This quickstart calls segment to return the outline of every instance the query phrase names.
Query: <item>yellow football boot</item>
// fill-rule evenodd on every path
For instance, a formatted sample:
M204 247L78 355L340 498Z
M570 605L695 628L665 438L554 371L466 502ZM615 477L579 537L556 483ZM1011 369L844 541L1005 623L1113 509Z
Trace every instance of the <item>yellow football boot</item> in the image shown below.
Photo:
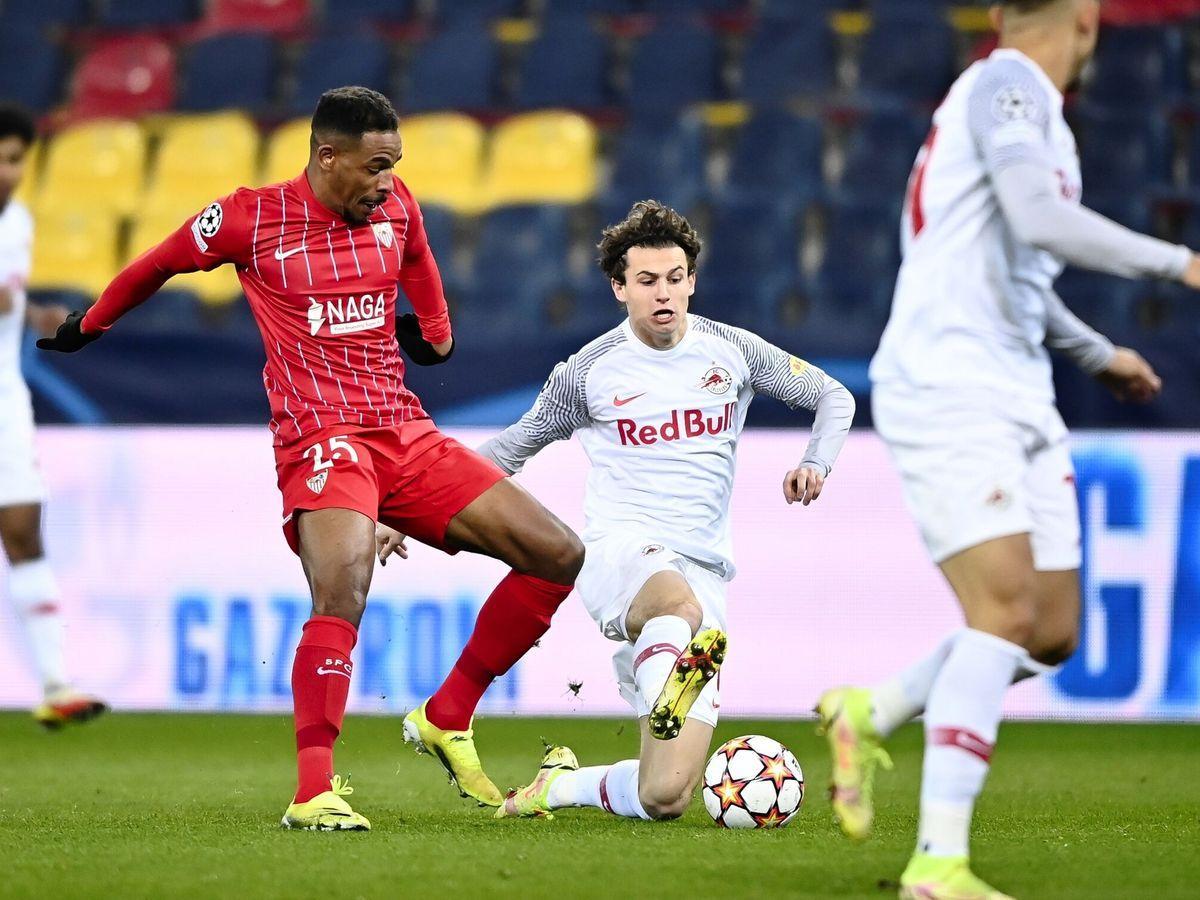
M903 900L1015 900L1009 896L990 886L972 873L967 856L951 857L935 857L919 852L913 856L901 878L899 897Z
M68 724L86 722L100 715L108 710L108 706L98 698L66 687L48 694L43 702L32 711L33 719L48 730L57 730Z
M723 631L714 628L702 631L695 636L681 655L649 714L648 725L651 736L660 740L671 740L678 736L688 711L709 681L716 677L727 652L727 637Z
M527 817L554 818L548 799L550 788L554 781L564 773L578 770L579 766L574 753L567 747L552 747L547 750L536 778L529 785L509 793L494 814L494 818Z
M341 830L370 831L370 822L363 816L353 811L344 797L351 795L354 790L341 776L335 774L332 778L331 789L321 793L302 803L292 802L286 811L281 822L282 828L316 831L337 831Z
M426 702L405 717L403 724L403 737L405 742L412 744L417 753L429 753L435 755L446 770L462 796L472 798L484 806L499 807L504 799L499 790L483 770L473 740L473 730L453 731L439 729L429 721L426 715Z
M871 832L874 816L873 793L877 766L892 769L892 759L880 745L880 737L872 722L870 693L867 689L843 687L830 690L822 695L815 710L819 718L817 733L827 738L832 758L832 781L829 793L835 819L846 836L857 841L865 840Z

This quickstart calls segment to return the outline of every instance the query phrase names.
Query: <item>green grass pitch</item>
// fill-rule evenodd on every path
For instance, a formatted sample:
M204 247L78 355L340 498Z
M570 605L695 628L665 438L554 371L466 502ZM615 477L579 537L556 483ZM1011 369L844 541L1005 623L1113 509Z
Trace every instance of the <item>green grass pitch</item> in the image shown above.
M894 884L913 842L920 763L920 730L910 725L891 742L897 770L881 775L877 835L864 846L851 846L831 826L824 790L829 764L810 723L730 721L721 724L719 739L757 731L791 745L805 768L807 789L803 812L788 828L774 832L725 832L712 825L698 800L679 822L630 822L593 810L567 810L552 821L497 821L452 793L436 764L401 745L399 719L354 718L347 722L338 751L339 770L353 773L354 805L373 821L371 834L288 833L276 827L293 785L290 720L280 716L113 715L85 727L45 735L23 713L0 714L0 849L3 853L2 897L285 897L289 898L424 897L879 897L894 896ZM1200 728L1193 726L1126 726L1006 724L977 819L973 855L978 873L1019 898L1195 898L1200 877ZM574 746L584 765L615 761L636 751L635 728L615 720L552 720L489 718L477 722L478 745L490 772L502 788L526 781L538 764L542 737Z

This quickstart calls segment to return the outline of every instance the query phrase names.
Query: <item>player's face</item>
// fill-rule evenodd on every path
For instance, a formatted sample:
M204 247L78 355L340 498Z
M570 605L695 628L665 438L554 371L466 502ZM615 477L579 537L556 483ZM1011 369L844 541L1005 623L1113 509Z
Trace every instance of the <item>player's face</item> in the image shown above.
M673 347L684 336L689 299L695 290L695 273L689 274L687 259L682 248L673 245L666 248L633 247L626 253L625 285L613 282L614 293L625 306L635 333L646 343L659 348Z
M13 135L0 139L0 207L5 206L20 183L24 171L29 147L21 137Z
M393 187L392 177L395 164L401 158L402 148L399 134L395 131L385 132L366 132L358 142L349 141L337 146L331 145L321 146L318 154L322 168L326 171L330 189L340 207L339 211L349 222L360 223L367 221L378 206L385 202Z

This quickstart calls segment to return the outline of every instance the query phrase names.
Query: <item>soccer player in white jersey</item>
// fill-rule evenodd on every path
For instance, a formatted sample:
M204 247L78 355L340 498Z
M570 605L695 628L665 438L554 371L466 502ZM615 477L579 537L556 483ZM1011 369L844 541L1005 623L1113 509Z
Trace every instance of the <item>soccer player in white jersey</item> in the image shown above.
M33 225L29 211L13 196L21 180L35 133L33 119L22 109L0 105L0 540L9 564L8 593L27 634L28 644L44 691L43 702L34 709L34 717L47 728L56 728L70 721L86 721L106 709L100 700L72 689L64 665L58 587L44 552L40 530L41 512L45 491L36 461L33 418L30 397L20 369L20 346L26 320L39 333L51 334L68 311L60 307L35 307L26 305L25 285L30 273Z
M534 783L507 796L496 817L550 815L556 808L590 806L633 819L678 818L688 806L705 764L719 705L717 674L725 649L726 584L735 576L728 516L738 441L752 397L759 392L816 412L812 436L799 464L782 476L783 500L806 505L817 498L848 432L855 407L851 393L820 370L751 333L688 313L702 241L685 217L653 200L637 203L624 221L605 230L600 246L600 265L629 318L556 366L529 413L480 449L506 471L514 474L545 445L577 433L591 463L586 496L585 563L576 585L580 598L606 638L621 643L613 659L620 690L640 718L641 758L581 769L568 747L551 748Z
M1078 76L1095 48L1100 13L1097 0L1008 0L991 8L1001 47L962 74L934 115L932 130L916 161L905 204L904 253L888 324L871 367L874 421L901 474L905 496L929 551L960 601L967 627L946 637L936 652L876 688L839 688L824 694L817 708L834 755L832 805L845 833L860 840L870 831L875 767L887 759L879 743L900 724L924 711L926 740L917 848L901 880L901 896L929 900L1005 897L972 874L968 858L969 822L994 749L1005 691L1013 681L1054 670L1073 653L1078 638L1080 535L1074 477L1064 424L1056 409L1048 347L1062 351L1122 399L1148 402L1162 387L1153 369L1133 350L1115 347L1068 312L1052 286L1065 263L1128 277L1160 277L1200 287L1200 264L1190 250L1134 233L1080 206L1080 167L1072 134L1063 118L1063 92Z

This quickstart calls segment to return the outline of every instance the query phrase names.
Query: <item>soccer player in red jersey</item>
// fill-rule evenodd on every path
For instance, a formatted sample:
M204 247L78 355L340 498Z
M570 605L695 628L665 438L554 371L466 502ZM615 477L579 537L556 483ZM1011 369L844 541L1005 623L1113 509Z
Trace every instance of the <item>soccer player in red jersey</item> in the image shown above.
M120 316L151 296L173 275L234 264L263 338L267 356L263 378L270 402L285 537L300 559L311 590L313 610L297 649L292 673L299 779L283 826L322 830L369 829L369 823L343 799L351 791L333 771L332 749L342 725L352 670L350 661L373 572L376 520L449 554L464 549L498 558L513 568L487 599L466 647L441 689L405 719L405 739L437 754L463 793L494 807L503 799L480 765L472 738L471 715L489 684L519 660L548 629L551 616L570 592L584 555L576 535L492 463L439 432L405 383L397 342L416 364L443 363L454 347L440 275L414 197L392 170L403 153L396 112L386 97L363 87L344 87L323 94L313 115L310 157L306 169L293 180L256 189L242 188L214 202L120 272L87 314L73 313L40 348L71 352L102 336ZM396 318L397 287L402 287L416 314Z

